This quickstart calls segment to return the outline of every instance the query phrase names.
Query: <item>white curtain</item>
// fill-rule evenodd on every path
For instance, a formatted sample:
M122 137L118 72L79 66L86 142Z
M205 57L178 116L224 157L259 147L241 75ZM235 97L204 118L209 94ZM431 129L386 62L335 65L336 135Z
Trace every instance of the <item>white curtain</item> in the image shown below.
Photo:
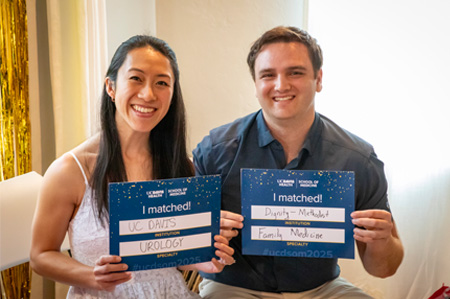
M405 249L405 258L397 273L392 278L378 279L370 276L363 269L360 261L341 260L342 275L378 298L427 298L444 283L450 285L450 158L448 151L450 144L450 71L450 2L441 0L421 1L397 0L362 1L358 0L318 0L309 2L308 30L317 39L324 52L324 87L322 92L316 96L317 110L333 119L344 127L370 142L384 162L388 178L390 203Z
M89 102L87 106L88 114L88 124L89 122L88 134L91 135L98 131L100 126L99 119L101 93L103 89L104 79L109 63L108 58L108 52L106 20L106 13L105 0L98 1L96 0L84 0L85 8L85 32L84 36L85 48L85 56L86 67L84 68L85 74L85 82L87 82L87 98Z
M68 1L52 0L47 0L47 5L49 36L51 82L52 88L55 125L56 155L59 156L79 144L96 131L98 110L98 102L107 65L106 23L105 0Z

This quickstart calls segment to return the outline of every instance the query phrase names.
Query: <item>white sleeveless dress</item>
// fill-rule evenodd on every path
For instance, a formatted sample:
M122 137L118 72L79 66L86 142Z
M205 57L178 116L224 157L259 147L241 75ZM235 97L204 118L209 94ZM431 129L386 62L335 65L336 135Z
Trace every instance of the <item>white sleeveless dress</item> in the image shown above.
M180 299L189 298L200 298L200 296L194 293L189 291L181 274L176 268L164 268L162 269L139 271L132 272L134 277L129 281L117 286L114 292L100 291L84 288L71 286L68 293L67 298L152 298L156 299L165 298L169 299L174 298ZM98 217L95 214L92 207L91 188L88 183L85 173L80 163L74 154L70 152L79 166L85 180L86 188L81 204L75 217L70 221L68 230L71 252L73 258L82 263L90 266L94 266L96 261L100 256L109 254L109 227L106 219L103 219L104 226L100 225Z

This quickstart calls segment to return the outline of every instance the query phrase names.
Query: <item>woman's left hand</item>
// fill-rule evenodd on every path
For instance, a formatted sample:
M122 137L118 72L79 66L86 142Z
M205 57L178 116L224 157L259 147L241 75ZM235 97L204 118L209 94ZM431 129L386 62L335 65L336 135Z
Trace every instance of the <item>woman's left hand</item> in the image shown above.
M215 252L216 256L220 258L218 259L214 258L209 262L200 263L188 266L180 266L179 269L186 270L194 270L201 271L207 273L217 273L221 272L226 265L232 265L235 261L232 256L234 253L234 249L230 247L227 238L220 235L217 235L213 237L215 241L214 246L217 250Z
M236 237L239 233L237 229L242 229L243 227L243 222L244 218L242 215L228 211L221 210L220 225L220 235L224 236L229 241L234 237Z

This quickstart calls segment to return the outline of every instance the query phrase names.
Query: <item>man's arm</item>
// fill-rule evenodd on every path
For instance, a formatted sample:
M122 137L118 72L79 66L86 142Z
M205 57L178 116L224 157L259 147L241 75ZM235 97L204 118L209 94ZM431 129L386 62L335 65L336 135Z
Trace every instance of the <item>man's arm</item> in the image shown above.
M359 253L365 269L370 274L377 277L385 278L393 275L396 271L401 263L404 254L403 250L403 246L399 237L395 224L392 220L391 214L386 210L364 210L356 211L351 214L353 224L357 226L354 230L354 237L357 243Z

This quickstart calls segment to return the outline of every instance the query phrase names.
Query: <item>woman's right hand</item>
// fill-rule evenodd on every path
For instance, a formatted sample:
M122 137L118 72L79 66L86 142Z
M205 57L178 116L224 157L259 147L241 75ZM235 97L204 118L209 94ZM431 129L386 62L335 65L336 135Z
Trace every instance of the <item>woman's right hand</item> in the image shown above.
M121 256L105 255L97 259L93 270L95 279L99 289L107 291L112 292L114 291L116 286L120 284L130 280L132 277L132 272L125 272L128 268L127 264L121 263Z

